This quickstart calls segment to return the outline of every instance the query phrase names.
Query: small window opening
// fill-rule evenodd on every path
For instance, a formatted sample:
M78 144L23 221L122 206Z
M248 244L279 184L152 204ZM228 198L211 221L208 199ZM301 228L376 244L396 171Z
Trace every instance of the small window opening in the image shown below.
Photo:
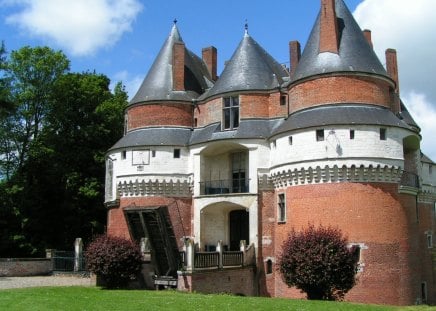
M291 136L289 136L289 145L292 145L293 143L293 137Z
M197 118L194 118L194 127L197 127L198 122Z
M285 95L281 95L280 98L280 105L282 106L286 105L286 99L287 99Z
M285 195L286 194L282 193L278 195L278 221L281 222L285 222L286 220L286 208Z
M380 128L380 140L386 140L386 128Z
M180 158L180 149L174 149L174 155L173 153L174 158Z
M121 159L124 160L126 159L126 150L123 150L121 153Z
M432 164L429 164L429 173L431 176L432 173L432 169L433 171L432 166L433 168Z
M354 129L350 129L350 134L349 132L350 138L350 140L354 140L355 136L355 132Z
M153 158L154 157L156 156L156 150L152 150L151 153Z
M273 140L272 142L272 146L275 150L276 146L276 140Z
M428 233L427 236L427 247L429 248L433 248L432 233Z
M320 129L316 130L316 140L319 141L324 141L324 129Z
M273 270L273 266L272 261L271 259L268 259L266 263L266 274L272 274Z

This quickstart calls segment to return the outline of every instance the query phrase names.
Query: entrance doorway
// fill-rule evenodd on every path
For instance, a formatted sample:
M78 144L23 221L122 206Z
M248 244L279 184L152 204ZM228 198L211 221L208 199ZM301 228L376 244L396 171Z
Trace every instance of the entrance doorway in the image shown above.
M249 213L244 210L234 210L229 213L230 233L230 251L238 251L240 248L240 241L244 239L248 245L249 243Z

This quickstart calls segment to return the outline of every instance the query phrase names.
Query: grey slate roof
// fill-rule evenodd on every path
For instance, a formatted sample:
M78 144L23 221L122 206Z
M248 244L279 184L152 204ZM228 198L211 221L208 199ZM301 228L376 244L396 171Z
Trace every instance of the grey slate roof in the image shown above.
M411 129L409 125L404 122L392 113L389 109L378 106L355 104L340 105L329 105L321 106L297 112L289 116L272 134L274 135L289 131L313 127L320 127L328 125L377 125L399 127Z
M203 128L196 128L193 132L190 140L190 144L194 144L213 141L227 139L242 139L246 138L251 139L256 138L267 139L270 135L273 128L283 121L282 119L264 120L266 119L248 119L246 120L241 120L238 128L234 130L228 131L221 131L221 123L215 123Z
M386 70L380 62L372 48L368 43L351 13L342 0L336 0L336 11L340 36L339 50L339 54L327 52L319 53L320 23L320 14L318 16L305 47L300 60L292 77L293 81L319 74L338 72L361 72L382 75L388 77Z
M170 34L165 42L136 94L130 102L130 105L142 102L152 101L169 100L191 101L199 96L198 87L201 93L212 86L210 75L203 61L192 52L185 48L185 73L187 68L193 75L185 76L185 87L186 91L173 91L173 77L172 73L173 51L174 43L183 41L175 24L174 24Z
M257 90L270 90L279 87L284 81L284 77L289 77L289 73L270 55L246 32L243 38L231 58L227 63L220 77L212 88L199 99L204 99L216 95L234 91Z
M191 133L191 129L181 128L145 128L143 129L136 130L128 133L123 137L113 146L109 150L119 149L120 148L148 146L188 146Z
M431 164L435 164L436 163L432 161L428 156L421 152L421 161L427 163Z
M420 127L419 126L415 121L407 109L407 108L402 101L400 101L401 107L401 111L399 114L401 119L409 125L416 128L419 132L420 131Z

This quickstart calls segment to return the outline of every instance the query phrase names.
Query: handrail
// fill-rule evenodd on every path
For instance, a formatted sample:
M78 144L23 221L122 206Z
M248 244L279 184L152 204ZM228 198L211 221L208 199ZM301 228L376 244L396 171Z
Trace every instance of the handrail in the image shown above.
M245 193L249 192L249 186L248 179L229 179L225 180L210 180L198 182L200 183L200 194L203 195L224 194L239 193Z

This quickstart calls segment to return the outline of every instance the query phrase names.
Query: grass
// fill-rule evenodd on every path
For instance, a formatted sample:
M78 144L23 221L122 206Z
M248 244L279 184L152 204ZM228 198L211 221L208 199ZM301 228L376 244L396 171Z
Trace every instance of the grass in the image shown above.
M31 288L0 290L0 309L9 311L18 310L98 310L203 310L211 311L216 310L235 310L239 311L248 310L268 310L331 311L351 310L356 311L370 310L381 311L388 310L401 311L425 311L436 310L436 308L427 306L405 307L379 306L347 303L343 302L331 302L296 300L272 298L248 297L241 297L226 295L213 295L191 294L169 291L119 290L104 290L97 287L39 287Z

